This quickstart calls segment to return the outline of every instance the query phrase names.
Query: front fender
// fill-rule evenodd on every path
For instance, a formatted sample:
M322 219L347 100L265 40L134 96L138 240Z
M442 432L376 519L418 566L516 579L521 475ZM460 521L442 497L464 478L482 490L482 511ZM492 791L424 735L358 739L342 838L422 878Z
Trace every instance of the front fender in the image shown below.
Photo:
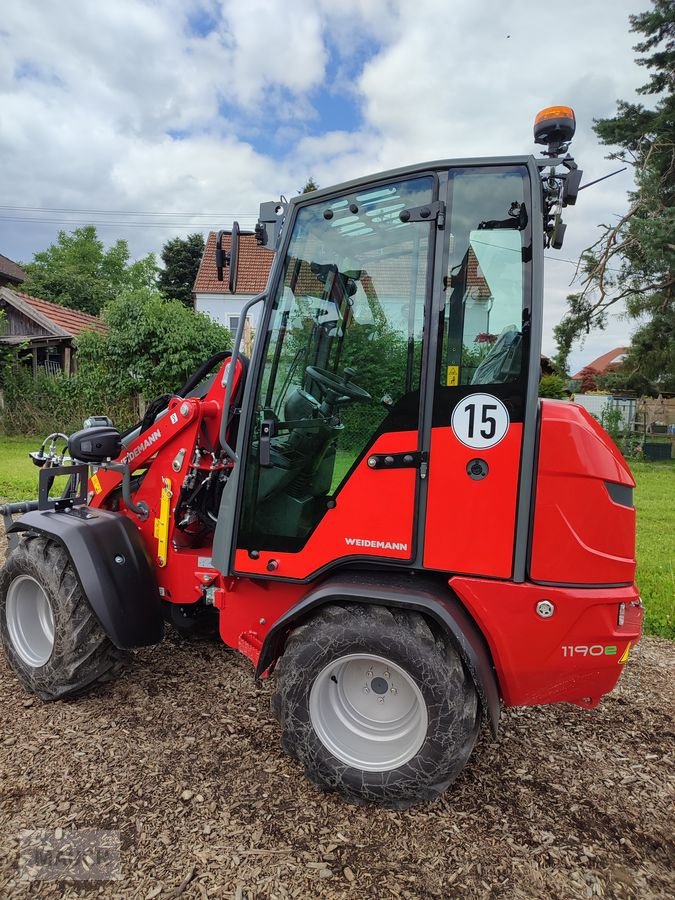
M84 593L103 629L114 645L123 650L157 643L163 639L164 628L160 598L150 559L138 530L126 516L110 511L79 506L69 512L50 510L28 512L12 525L8 532L32 531L44 535L60 543L68 554Z
M352 573L329 579L313 589L278 619L266 634L256 669L257 678L269 669L281 655L290 631L299 626L317 608L333 602L350 602L364 604L375 604L416 611L432 619L439 625L458 652L476 688L484 714L489 722L492 733L496 738L500 711L500 692L489 649L480 629L454 594L445 586L423 577L377 575L362 573Z

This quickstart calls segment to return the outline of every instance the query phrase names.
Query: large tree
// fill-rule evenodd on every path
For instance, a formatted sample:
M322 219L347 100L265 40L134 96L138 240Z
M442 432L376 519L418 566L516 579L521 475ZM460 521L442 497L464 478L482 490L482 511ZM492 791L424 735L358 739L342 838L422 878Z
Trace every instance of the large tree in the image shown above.
M157 277L157 267L153 253L135 262L131 262L126 241L118 240L107 251L98 236L95 227L90 225L75 229L70 235L64 231L59 232L57 241L44 251L35 254L32 263L21 264L28 276L21 289L25 292L46 300L96 315L102 308L123 291L153 287Z
M167 241L161 252L161 257L164 267L159 273L158 286L166 298L173 300L180 300L185 306L192 307L192 293L193 287L205 248L203 235L195 232L184 239L178 237Z
M629 193L629 207L618 223L602 226L601 238L583 253L580 263L580 292L570 296L568 313L555 329L559 352L558 361L565 363L573 342L592 328L604 328L609 314L619 310L624 304L627 317L637 323L624 368L626 373L645 378L661 389L675 389L675 6L671 0L652 0L652 9L630 17L631 30L644 36L634 48L640 56L635 61L650 71L650 78L637 92L652 98L651 106L619 100L615 117L595 120L594 130L603 144L616 147L607 158L629 164L634 170L635 190Z

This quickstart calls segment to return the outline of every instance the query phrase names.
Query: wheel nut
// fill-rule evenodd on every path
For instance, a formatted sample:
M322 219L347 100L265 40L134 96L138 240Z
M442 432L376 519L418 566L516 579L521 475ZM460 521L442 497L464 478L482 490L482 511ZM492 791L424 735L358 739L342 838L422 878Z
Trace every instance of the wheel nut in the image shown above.
M384 703L384 697L380 697L379 696L378 701L380 704Z
M391 693L394 695L398 694L397 693L397 689L394 687L391 688Z
M383 674L383 677L388 678L390 677L390 673L387 669Z
M368 694L370 691L370 690L367 686L363 688L363 692L364 694Z

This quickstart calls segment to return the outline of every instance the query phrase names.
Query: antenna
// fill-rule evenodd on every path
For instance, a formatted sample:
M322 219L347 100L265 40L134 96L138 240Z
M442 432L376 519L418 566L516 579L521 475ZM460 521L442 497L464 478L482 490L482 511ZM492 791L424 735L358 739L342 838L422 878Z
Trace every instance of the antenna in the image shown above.
M582 185L578 189L579 191L596 184L624 171L626 171L628 167L627 166L599 178L595 180Z

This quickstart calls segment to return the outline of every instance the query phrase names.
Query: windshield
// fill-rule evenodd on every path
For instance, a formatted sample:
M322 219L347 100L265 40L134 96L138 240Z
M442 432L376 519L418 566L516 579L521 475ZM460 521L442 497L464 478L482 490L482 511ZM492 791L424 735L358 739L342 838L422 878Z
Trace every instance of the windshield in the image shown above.
M265 341L265 362L257 398L257 420L253 431L247 478L250 541L257 548L263 538L294 547L313 527L326 510L326 497L334 494L349 471L389 419L397 417L397 428L408 427L416 436L425 308L432 222L401 221L400 212L433 202L434 178L425 176L374 187L300 208L296 217Z

